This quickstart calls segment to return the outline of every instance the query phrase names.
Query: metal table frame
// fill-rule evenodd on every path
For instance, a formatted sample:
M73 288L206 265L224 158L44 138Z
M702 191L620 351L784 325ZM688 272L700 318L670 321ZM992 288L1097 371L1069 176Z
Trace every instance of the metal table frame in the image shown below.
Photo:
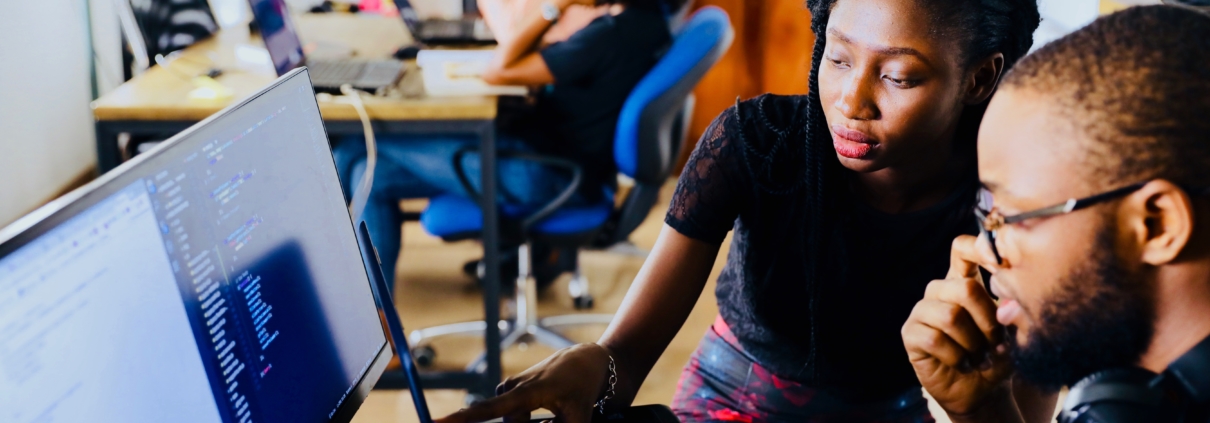
M494 202L497 188L496 168L497 162L495 143L496 135L494 120L454 120L373 121L375 134L471 134L480 137L482 198L486 204L481 204L484 218L482 240L484 251L483 262L486 268L483 287L484 295L484 322L496 322L500 321L499 246L499 222ZM495 388L502 380L500 331L488 330L484 334L487 363L486 372L425 372L420 375L426 389L463 389L486 398L494 396ZM119 134L126 133L133 135L172 135L191 126L196 121L163 121L103 120L95 122L98 163L98 170L103 173L116 167L121 163L121 153L118 143ZM328 135L363 135L362 125L360 121L324 121ZM408 389L407 382L401 371L385 372L375 389Z

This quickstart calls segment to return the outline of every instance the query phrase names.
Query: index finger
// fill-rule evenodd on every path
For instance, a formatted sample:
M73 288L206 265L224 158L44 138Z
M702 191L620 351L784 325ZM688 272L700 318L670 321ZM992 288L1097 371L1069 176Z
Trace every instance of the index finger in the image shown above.
M954 240L951 246L951 264L946 279L975 278L981 276L977 268L982 267L994 272L996 264L995 258L989 248L980 248L979 241L983 236L977 237L970 235L961 235Z
M499 396L476 403L467 408L462 409L450 415L435 421L435 423L467 423L487 421L509 415L532 411L537 408L527 403L523 397L510 392Z

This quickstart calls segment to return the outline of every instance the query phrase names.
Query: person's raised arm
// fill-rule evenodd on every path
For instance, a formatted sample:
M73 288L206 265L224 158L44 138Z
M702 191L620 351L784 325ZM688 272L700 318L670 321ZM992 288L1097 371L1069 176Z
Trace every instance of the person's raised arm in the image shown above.
M507 421L527 421L531 411L542 408L552 411L562 421L572 423L589 423L594 404L605 391L610 357L614 358L618 377L615 397L610 400L611 405L629 405L645 377L687 318L704 288L720 245L706 243L685 236L665 225L651 254L628 291L620 309L598 344L580 344L557 352L542 362L516 376L509 378L497 388L498 397L471 406L438 421L444 423L473 422L505 417Z
M490 84L503 85L543 85L553 83L555 78L538 50L539 44L543 35L550 29L554 22L545 18L541 13L525 13L519 19L516 25L508 36L500 39L493 58L483 76L484 80ZM594 5L596 0L543 0L562 11L575 4Z
M513 37L515 29L522 17L528 14L540 13L539 7L544 0L477 0L480 12L484 21L496 39L498 44L505 42ZM586 26L594 19L608 12L609 5L593 7L577 4L564 9L562 15L543 35L538 48L566 40L573 34Z

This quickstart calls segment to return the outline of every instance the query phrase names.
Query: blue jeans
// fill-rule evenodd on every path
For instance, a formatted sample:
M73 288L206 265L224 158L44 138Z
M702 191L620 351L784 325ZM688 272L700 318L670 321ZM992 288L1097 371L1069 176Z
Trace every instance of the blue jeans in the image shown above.
M364 213L371 239L379 253L382 269L389 286L393 286L396 267L401 247L401 228L404 218L399 206L400 199L429 198L445 194L468 195L457 176L452 163L455 152L464 147L477 147L480 141L474 136L440 135L380 137L377 141L378 156L372 189ZM570 183L571 176L569 172L518 159L498 158L497 165L499 201L529 209L537 208L554 198ZM351 198L353 188L360 184L366 165L366 152L364 139L360 137L347 137L335 147L334 156L344 192ZM476 152L463 155L463 170L476 191L481 189L480 157ZM497 151L533 151L524 141L516 137L498 136Z

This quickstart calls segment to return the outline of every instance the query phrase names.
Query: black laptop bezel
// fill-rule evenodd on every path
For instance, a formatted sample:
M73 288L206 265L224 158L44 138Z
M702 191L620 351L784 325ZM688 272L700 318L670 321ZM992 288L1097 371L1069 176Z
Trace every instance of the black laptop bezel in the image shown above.
M263 89L243 100L227 107L165 141L148 152L139 155L93 181L37 209L0 230L0 258L4 258L115 193L125 188L139 179L131 172L145 163L163 154L202 128L242 107L293 78L302 77L310 86L310 80L306 67L299 67L285 74ZM385 370L392 356L389 339L385 338L371 364L334 412L328 421L336 423L349 423ZM363 262L363 275L373 294L376 289ZM351 217L346 230L355 231ZM327 138L326 128L322 126L323 138ZM336 166L333 158L332 167Z
M490 39L486 39L476 38L473 33L468 33L463 37L436 37L422 38L423 31L423 27L429 20L423 20L419 18L409 0L395 0L396 7L405 26L408 30L414 41L427 44L438 45L458 45L475 46L496 45L497 42L494 36ZM482 20L482 17L471 19L464 18L450 21L472 22L475 20Z

